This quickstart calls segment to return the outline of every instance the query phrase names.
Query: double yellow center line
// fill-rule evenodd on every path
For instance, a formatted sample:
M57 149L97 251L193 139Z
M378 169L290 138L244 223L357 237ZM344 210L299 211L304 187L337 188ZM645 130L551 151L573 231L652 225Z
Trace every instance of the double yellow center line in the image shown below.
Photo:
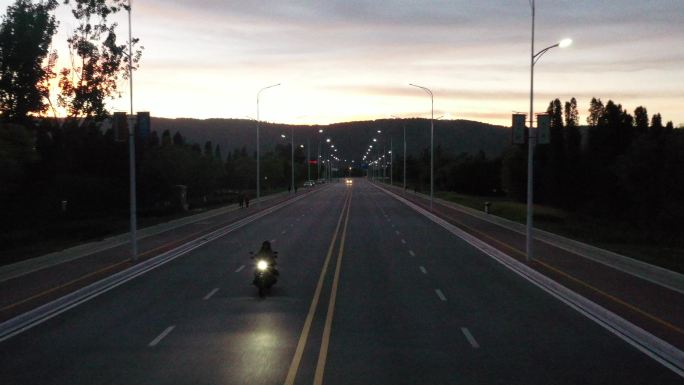
M334 311L340 274L340 271L350 213L352 194L352 189L350 189L346 196L344 204L334 232L318 282L294 355L285 381L285 385L293 385L300 365L313 320L320 298L327 271L341 227L342 231L340 237L340 242L336 265L324 328L322 340L314 377L314 385L322 385L326 361ZM343 218L345 224L342 226Z

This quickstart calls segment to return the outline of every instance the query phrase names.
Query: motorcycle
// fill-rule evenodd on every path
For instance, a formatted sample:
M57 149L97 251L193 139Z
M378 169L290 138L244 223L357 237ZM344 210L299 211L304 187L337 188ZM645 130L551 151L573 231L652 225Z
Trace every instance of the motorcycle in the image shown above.
M259 297L263 298L270 290L271 286L275 284L279 275L276 265L275 258L276 260L278 252L272 252L270 257L259 254L255 255L252 254L251 258L255 260L254 278L253 283L258 289Z

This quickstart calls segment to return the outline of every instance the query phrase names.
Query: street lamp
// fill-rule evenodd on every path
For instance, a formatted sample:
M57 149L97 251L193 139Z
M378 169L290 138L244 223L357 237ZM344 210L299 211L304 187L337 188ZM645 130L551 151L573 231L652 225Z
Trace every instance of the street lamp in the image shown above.
M293 126L291 126L291 186L290 190L293 194L295 189L294 182L294 143ZM281 137L285 139L287 135L281 134Z
M565 39L557 43L547 47L536 53L534 48L535 26L535 0L530 0L531 12L532 12L531 35L530 77L530 107L528 143L528 162L527 195L526 230L526 258L528 262L533 259L533 167L534 145L533 140L537 138L538 132L534 136L532 133L534 122L533 108L534 92L534 66L542 56L544 54L551 49L556 47L565 48L572 44L572 39Z
M433 93L428 88L421 86L413 84L408 85L416 87L422 89L430 95L431 99L431 132L430 145L431 149L430 172L430 212L433 208L434 188L434 100Z
M128 120L129 130L129 151L130 203L130 232L132 261L136 263L138 254L137 239L137 213L136 186L135 145L135 136L133 118L134 118L133 99L132 52L131 7L131 1L129 0L127 9L128 13L129 35L128 70L130 93L130 117Z
M261 92L267 89L282 85L279 83L277 84L271 85L263 88L258 91L256 103L257 105L256 134L257 142L257 170L256 174L257 204L259 210L261 208L260 193L260 148L259 125L260 121L259 114L259 101Z

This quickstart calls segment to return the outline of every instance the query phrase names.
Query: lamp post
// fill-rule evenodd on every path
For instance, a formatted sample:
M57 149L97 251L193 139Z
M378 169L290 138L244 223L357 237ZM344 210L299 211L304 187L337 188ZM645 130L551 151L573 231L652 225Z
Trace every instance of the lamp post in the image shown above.
M129 33L128 72L130 88L130 117L127 119L129 128L129 171L130 215L130 228L131 250L131 258L133 262L137 261L138 248L137 245L137 201L136 186L135 131L133 100L132 51L132 38L131 15L131 0L128 0L128 15Z
M310 139L311 138L307 137L307 146L306 144L307 152L307 181L309 181L311 180L310 161Z
M294 141L293 126L291 126L291 189L293 194L295 193L294 176Z
M260 193L260 146L259 125L260 121L259 108L259 103L260 95L264 90L278 86L280 86L280 83L272 85L263 88L258 91L256 103L257 105L256 133L257 145L257 161L256 182L257 204L259 210L261 208Z
M318 147L318 151L317 156L318 154L317 161L317 179L321 179L320 173L321 167L321 139L319 134ZM321 134L324 132L322 129L319 129L318 131L320 135Z
M431 99L431 122L430 145L431 149L430 168L430 211L434 210L433 209L434 189L434 100L433 93L428 88L421 86L413 84L408 85L416 87L422 89L430 95Z
M526 231L526 258L528 262L533 259L533 172L534 142L537 138L539 132L532 133L534 122L533 102L534 98L534 66L543 55L552 48L559 47L563 48L567 47L572 43L572 39L565 39L557 43L547 47L536 53L534 48L535 28L535 0L530 0L531 11L532 15L531 32L530 78L530 104L529 127L528 141L527 194Z

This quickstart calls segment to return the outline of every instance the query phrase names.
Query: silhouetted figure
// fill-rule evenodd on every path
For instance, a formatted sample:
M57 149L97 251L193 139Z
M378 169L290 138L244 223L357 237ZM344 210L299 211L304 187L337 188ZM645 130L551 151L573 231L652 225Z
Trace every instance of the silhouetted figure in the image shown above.
M242 208L244 207L245 199L245 195L243 193L239 193L238 196L239 207Z
M249 206L249 196L247 195L245 195L245 204L248 209Z

